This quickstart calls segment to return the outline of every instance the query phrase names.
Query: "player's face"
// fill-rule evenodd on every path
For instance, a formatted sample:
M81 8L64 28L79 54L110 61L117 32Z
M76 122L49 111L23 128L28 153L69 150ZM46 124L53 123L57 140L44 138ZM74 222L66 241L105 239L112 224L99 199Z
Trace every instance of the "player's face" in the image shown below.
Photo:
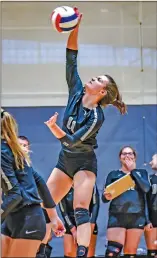
M25 151L27 153L31 152L30 151L29 147L29 143L25 140L21 139L19 139L19 142L24 152Z
M86 92L88 92L93 95L94 95L102 91L104 91L104 90L109 82L108 78L106 76L102 75L103 76L93 77L89 82L88 81L85 85ZM106 94L107 93L103 94L106 95Z
M155 154L155 156L154 154L150 163L150 165L152 169L157 170L157 154Z
M131 148L127 147L128 148L124 148L122 151L120 158L121 163L124 164L125 164L125 161L129 159L130 160L136 161L136 158L134 152Z

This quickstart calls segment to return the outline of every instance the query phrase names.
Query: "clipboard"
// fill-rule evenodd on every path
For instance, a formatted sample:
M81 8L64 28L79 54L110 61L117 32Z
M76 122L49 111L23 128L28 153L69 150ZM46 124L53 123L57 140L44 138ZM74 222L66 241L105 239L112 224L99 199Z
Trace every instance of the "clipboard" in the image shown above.
M133 179L131 178L130 173L122 177L116 181L107 186L105 190L106 190L106 193L110 193L112 195L112 199L113 199L130 189L130 188L135 187L135 183Z

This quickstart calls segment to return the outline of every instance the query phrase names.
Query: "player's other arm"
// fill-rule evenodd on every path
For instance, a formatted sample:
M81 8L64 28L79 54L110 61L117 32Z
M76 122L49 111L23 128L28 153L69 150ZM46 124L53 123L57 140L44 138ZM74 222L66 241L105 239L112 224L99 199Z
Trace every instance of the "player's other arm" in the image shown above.
M72 148L80 144L84 141L89 138L99 130L104 120L104 118L98 113L96 109L93 109L91 113L91 116L85 125L73 134L74 135L67 134L56 124L58 113L57 113L46 122L45 123L49 128L56 138L61 141L61 143L69 148Z
M138 171L138 169L135 169L131 171L131 175L133 179L134 179L136 183L141 189L144 193L146 193L150 190L150 186L151 187L149 178L148 174L146 170Z

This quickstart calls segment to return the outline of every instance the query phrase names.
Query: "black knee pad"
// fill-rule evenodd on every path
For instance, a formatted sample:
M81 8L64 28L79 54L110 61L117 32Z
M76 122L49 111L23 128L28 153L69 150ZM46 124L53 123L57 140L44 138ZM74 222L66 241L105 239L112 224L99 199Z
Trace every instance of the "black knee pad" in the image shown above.
M76 208L75 211L75 218L76 224L77 226L90 222L90 220L89 211L87 209L81 208Z
M123 256L125 257L123 258L135 258L136 256L136 254L128 254Z
M53 248L47 243L45 250L46 258L50 258L51 256L52 250Z
M50 258L51 257L52 247L48 244L43 244L43 242L40 246L38 251L36 255L36 258Z
M147 250L147 256L148 258L152 257L152 258L156 256L157 254L157 250Z
M119 243L112 241L108 241L108 243L105 256L108 257L119 257L123 247L123 245Z
M88 247L82 246L83 245L79 246L78 246L77 250L77 254L76 257L79 258L87 258L88 251Z
M36 258L46 258L45 249L46 245L42 243L40 246L38 251L36 255Z

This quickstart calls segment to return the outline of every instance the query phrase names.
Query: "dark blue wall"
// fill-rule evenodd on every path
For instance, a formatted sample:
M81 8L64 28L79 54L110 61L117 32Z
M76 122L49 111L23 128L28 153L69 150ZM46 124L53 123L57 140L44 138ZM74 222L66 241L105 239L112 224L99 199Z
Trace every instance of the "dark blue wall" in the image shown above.
M98 163L98 174L97 181L100 194L107 174L113 169L119 168L118 154L121 147L128 144L132 146L136 149L138 154L137 165L139 167L143 167L145 162L148 163L152 157L153 153L157 152L157 106L153 105L144 105L140 106L128 106L128 115L121 116L117 110L113 107L109 107L104 111L106 119L99 133L98 138L99 147L97 151ZM19 125L19 133L26 136L30 139L34 166L43 176L46 180L55 166L60 148L60 143L51 133L44 123L56 110L59 114L59 118L58 123L61 125L64 109L63 107L29 107L23 108L5 108L14 115ZM105 245L105 236L107 217L107 204L101 204L98 220L99 228L99 239L97 245L97 255L104 255ZM60 257L63 253L60 244L60 240L55 240L52 244L57 241L54 247L54 254ZM145 249L145 244L142 238L141 245ZM149 166L146 167L151 174ZM59 248L57 244L57 243L59 243Z

